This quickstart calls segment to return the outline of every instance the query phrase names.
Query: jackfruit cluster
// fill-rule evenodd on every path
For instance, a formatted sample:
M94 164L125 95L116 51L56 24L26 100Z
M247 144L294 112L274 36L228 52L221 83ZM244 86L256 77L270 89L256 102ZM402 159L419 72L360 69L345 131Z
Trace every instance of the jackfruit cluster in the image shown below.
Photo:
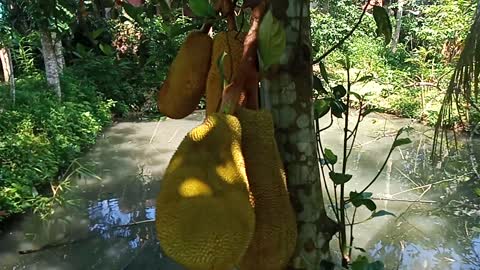
M200 32L191 32L185 40L170 67L167 77L157 95L157 103L159 111L171 118L178 119L183 118L192 113L196 108L205 92L206 79L210 68L210 61L213 41L208 34Z
M255 232L245 255L240 264L240 270L285 270L295 248L297 235L295 216L289 198L283 166L274 136L274 128L271 114L267 111L257 111L240 108L237 113L242 129L242 151L245 161L246 171L250 189L254 199L255 207Z
M246 33L234 31L230 31L226 32L221 32L214 36L213 41L213 45L211 57L211 66L208 73L206 89L206 110L207 116L217 111L221 101L222 94L224 87L224 80L230 82L232 81L233 77L238 69L242 57L243 49L243 44L246 34ZM223 79L219 64L219 60L224 53L222 70L223 68Z
M241 127L237 118L231 115L211 114L205 122L188 133L171 159L162 181L161 190L157 198L156 219L157 236L166 254L189 270L230 270L239 263L252 238L255 227L255 215L250 194L241 145Z

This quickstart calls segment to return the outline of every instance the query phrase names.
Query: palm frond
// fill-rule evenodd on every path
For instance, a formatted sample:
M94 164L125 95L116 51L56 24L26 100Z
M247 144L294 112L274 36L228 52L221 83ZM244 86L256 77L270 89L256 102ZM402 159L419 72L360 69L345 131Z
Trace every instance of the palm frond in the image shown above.
M453 117L458 116L457 120L462 124L468 125L470 112L473 109L480 112L480 108L478 106L480 90L479 91L480 59L480 1L479 1L473 23L469 33L465 40L463 49L450 81L443 101L435 127L435 130L432 153L432 158L434 159L442 154L445 149L450 147L449 137L447 133L448 129L452 128L454 121ZM454 136L454 142L456 147L456 136Z

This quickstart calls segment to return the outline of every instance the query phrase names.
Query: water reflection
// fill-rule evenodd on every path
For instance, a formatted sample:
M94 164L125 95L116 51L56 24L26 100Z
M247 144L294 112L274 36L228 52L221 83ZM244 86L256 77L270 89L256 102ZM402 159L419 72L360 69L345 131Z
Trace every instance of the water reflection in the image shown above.
M72 195L80 199L80 206L61 209L49 221L40 221L36 216L27 216L0 234L0 269L60 269L64 270L89 269L138 269L185 270L163 255L156 238L154 222L155 212L155 197L159 190L161 176L172 154L188 130L199 124L202 116L183 120L169 120L159 123L121 123L111 128L84 159L84 164L95 164L92 168L103 180L79 178ZM416 200L428 188L422 199L436 201L432 204L388 201L377 201L378 208L394 212L398 218L382 217L355 227L356 240L355 245L366 249L369 256L386 262L386 269L462 269L480 269L480 199L472 190L479 181L471 172L469 153L462 152L458 156L443 160L439 166L433 168L429 163L429 140L420 126L418 133L411 137L415 143L395 152L385 172L370 190L378 197L396 194L395 198ZM359 141L352 155L352 167L351 172L354 176L348 188L359 190L376 172L383 160L382 154L391 146L392 134L410 121L400 119L384 118L377 115L374 121L367 122L360 128ZM327 146L337 153L340 142L341 124L322 134ZM17 254L19 250L39 249L53 243L57 246L24 255ZM476 151L478 161L480 159L480 151ZM337 249L337 245L333 242L332 249Z

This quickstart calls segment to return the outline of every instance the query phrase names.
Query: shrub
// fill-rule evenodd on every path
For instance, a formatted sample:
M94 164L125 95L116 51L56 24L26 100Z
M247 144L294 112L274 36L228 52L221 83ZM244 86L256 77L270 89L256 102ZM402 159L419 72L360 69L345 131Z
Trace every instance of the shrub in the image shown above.
M0 116L0 209L10 215L23 212L31 206L31 198L37 197L37 189L41 189L50 182L55 181L60 172L64 169L86 149L94 143L97 135L110 120L110 108L113 104L112 101L105 101L96 94L94 84L74 76L67 70L63 79L64 101L60 103L54 94L49 90L43 77L39 76L17 80L17 97L15 105L11 104L10 98L6 95L0 96L1 111ZM7 93L4 88L1 93Z

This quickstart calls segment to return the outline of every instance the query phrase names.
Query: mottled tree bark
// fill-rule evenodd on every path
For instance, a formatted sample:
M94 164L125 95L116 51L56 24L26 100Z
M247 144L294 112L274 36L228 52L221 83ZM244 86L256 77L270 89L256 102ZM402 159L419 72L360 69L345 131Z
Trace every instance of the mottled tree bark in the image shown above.
M54 43L54 47L57 64L58 69L60 74L62 73L64 68L65 68L65 58L63 54L63 48L61 39L57 38L57 37L56 33L52 33L52 40Z
M13 63L11 53L9 49L7 48L0 48L0 57L2 64L4 79L4 81L10 85L10 93L12 100L13 103L15 103L16 93L15 81L13 67Z
M328 218L325 211L320 179L318 158L316 148L316 138L313 123L312 94L312 61L310 31L310 0L278 0L272 2L272 11L275 17L284 23L287 34L287 46L281 67L262 82L262 90L265 94L263 101L271 110L275 121L277 142L284 162L292 204L296 212L298 235L296 251L291 264L291 269L304 269L309 270L322 269L321 264L322 260L329 259L329 242L336 229L336 224Z
M392 51L395 52L396 52L397 47L399 40L401 29L403 13L404 0L398 0L398 4L396 16L396 25L395 30L393 34L391 46Z
M41 29L40 33L42 48L42 53L44 60L46 76L48 84L52 87L57 96L61 99L60 75L60 71L58 63L57 56L55 48L55 43L53 39L50 31L45 29Z

